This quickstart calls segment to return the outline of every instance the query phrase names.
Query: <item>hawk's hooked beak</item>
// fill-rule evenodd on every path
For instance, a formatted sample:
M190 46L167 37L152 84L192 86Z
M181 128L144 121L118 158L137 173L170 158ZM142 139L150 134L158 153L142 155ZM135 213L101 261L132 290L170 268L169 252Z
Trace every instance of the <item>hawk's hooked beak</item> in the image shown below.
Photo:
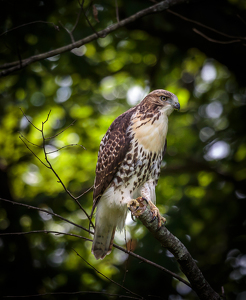
M179 111L180 110L180 106L177 96L173 94L171 98L170 96L168 103L169 102L173 108Z
M173 105L174 109L177 109L179 111L180 110L180 106L179 102L175 102Z

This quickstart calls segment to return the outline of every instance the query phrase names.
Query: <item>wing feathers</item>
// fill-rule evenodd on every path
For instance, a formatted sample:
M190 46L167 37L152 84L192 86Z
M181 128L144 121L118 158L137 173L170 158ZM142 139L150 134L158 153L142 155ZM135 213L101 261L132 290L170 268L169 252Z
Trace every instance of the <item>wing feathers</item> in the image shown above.
M129 147L132 137L127 131L129 127L132 116L136 110L136 106L121 115L112 123L102 140L100 146L98 156L98 160L96 168L96 176L94 185L93 202L92 214L101 196L110 184L114 177L120 165L124 159Z

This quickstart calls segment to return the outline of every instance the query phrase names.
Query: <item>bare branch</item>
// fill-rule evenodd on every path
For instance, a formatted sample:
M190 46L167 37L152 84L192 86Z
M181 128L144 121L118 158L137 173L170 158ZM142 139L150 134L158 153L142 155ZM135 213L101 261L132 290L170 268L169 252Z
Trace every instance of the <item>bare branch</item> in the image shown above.
M135 21L138 19L143 17L149 14L156 13L160 12L167 9L172 6L186 2L186 0L168 0L170 1L165 0L152 6L142 10L133 15L110 26L98 32L84 38L78 41L63 47L47 52L29 57L29 58L22 60L21 66L18 61L14 62L10 65L4 64L5 71L4 69L0 74L0 77L6 76L31 64L35 62L66 52L79 47L100 38L98 37L102 38L106 36L111 32L115 31L117 29ZM0 66L0 69L3 68L3 66Z
M157 219L153 221L153 215L150 209L149 205L144 205L140 201L138 209L133 212L139 212L138 216L140 220L143 224L151 233L161 244L165 248L169 250L174 256L179 264L183 272L189 280L191 284L192 289L197 293L198 297L202 300L221 300L220 296L214 291L206 280L185 246L181 243L179 239L172 234L165 226L158 228L158 221Z

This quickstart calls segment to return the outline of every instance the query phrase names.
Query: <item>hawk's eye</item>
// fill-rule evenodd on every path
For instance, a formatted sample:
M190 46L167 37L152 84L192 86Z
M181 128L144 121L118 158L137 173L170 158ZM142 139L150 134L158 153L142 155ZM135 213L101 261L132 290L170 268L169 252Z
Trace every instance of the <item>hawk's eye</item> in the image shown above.
M167 100L167 97L163 96L160 96L160 100L165 101Z

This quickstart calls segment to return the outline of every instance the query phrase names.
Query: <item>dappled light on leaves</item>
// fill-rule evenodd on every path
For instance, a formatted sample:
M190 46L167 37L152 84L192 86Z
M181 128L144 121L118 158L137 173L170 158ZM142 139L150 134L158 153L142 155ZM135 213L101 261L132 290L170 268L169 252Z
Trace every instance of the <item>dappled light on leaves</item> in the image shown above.
M2 78L0 82L1 105L0 144L1 197L48 210L88 229L89 225L86 213L90 213L92 205L92 190L77 199L86 212L81 211L79 206L64 190L56 176L38 160L44 161L42 134L29 123L40 129L51 109L49 120L45 124L44 135L48 138L45 149L52 166L71 193L76 196L80 195L92 186L94 181L96 162L100 141L115 118L140 101L151 91L158 88L169 90L177 95L182 109L170 115L167 141L167 149L162 166L161 176L156 189L158 209L167 220L166 227L184 243L213 287L218 291L224 286L229 299L244 300L246 271L245 230L246 223L245 210L246 149L245 134L245 113L246 96L245 87L240 81L242 69L238 74L230 64L223 63L219 58L225 53L229 53L228 61L235 55L230 53L229 46L216 44L217 50L210 43L197 34L190 43L191 26L184 34L185 20L181 25L166 12L148 16L77 48L36 62L19 71ZM29 272L34 281L26 284L35 288L29 294L66 291L102 291L120 294L121 288L108 281L83 261L73 250L104 274L118 282L124 281L124 286L143 295L152 295L170 300L197 299L189 287L145 263L141 263L116 248L103 261L96 261L91 254L91 242L67 234L83 235L92 238L80 228L47 213L13 205L0 203L0 229L7 232L45 231L20 237L0 237L0 249L6 269L11 271L11 280L15 274L9 266L18 265L18 269ZM2 36L1 51L1 64L25 59L32 55L43 53L71 43L70 35L60 24L72 31L80 8L78 1L63 2L63 6L52 1L39 3L38 10L41 19L50 21L59 26L59 32L50 24L36 24L25 26ZM173 255L160 246L137 219L133 221L129 212L126 222L126 232L117 233L115 242L183 276L174 261ZM76 28L73 33L75 41L95 33L116 22L116 2L119 9L120 20L148 6L148 2L110 1L94 4L99 22L94 17L91 4L85 0L86 15L91 23L91 28L82 12ZM11 28L37 18L33 10L24 3L26 20L22 19L23 11L19 6L18 16L12 18L10 13L1 28ZM239 1L231 1L227 9L233 16L235 7L244 5ZM185 14L191 14L197 21L203 13L190 10ZM110 296L94 295L98 299ZM26 259L19 265L20 256ZM62 233L44 233L51 230ZM164 280L166 294L162 293ZM33 152L29 151L20 136ZM30 278L28 274L24 273L23 278ZM216 50L221 53L215 59ZM90 300L93 295L86 294ZM23 295L28 293L23 289Z

